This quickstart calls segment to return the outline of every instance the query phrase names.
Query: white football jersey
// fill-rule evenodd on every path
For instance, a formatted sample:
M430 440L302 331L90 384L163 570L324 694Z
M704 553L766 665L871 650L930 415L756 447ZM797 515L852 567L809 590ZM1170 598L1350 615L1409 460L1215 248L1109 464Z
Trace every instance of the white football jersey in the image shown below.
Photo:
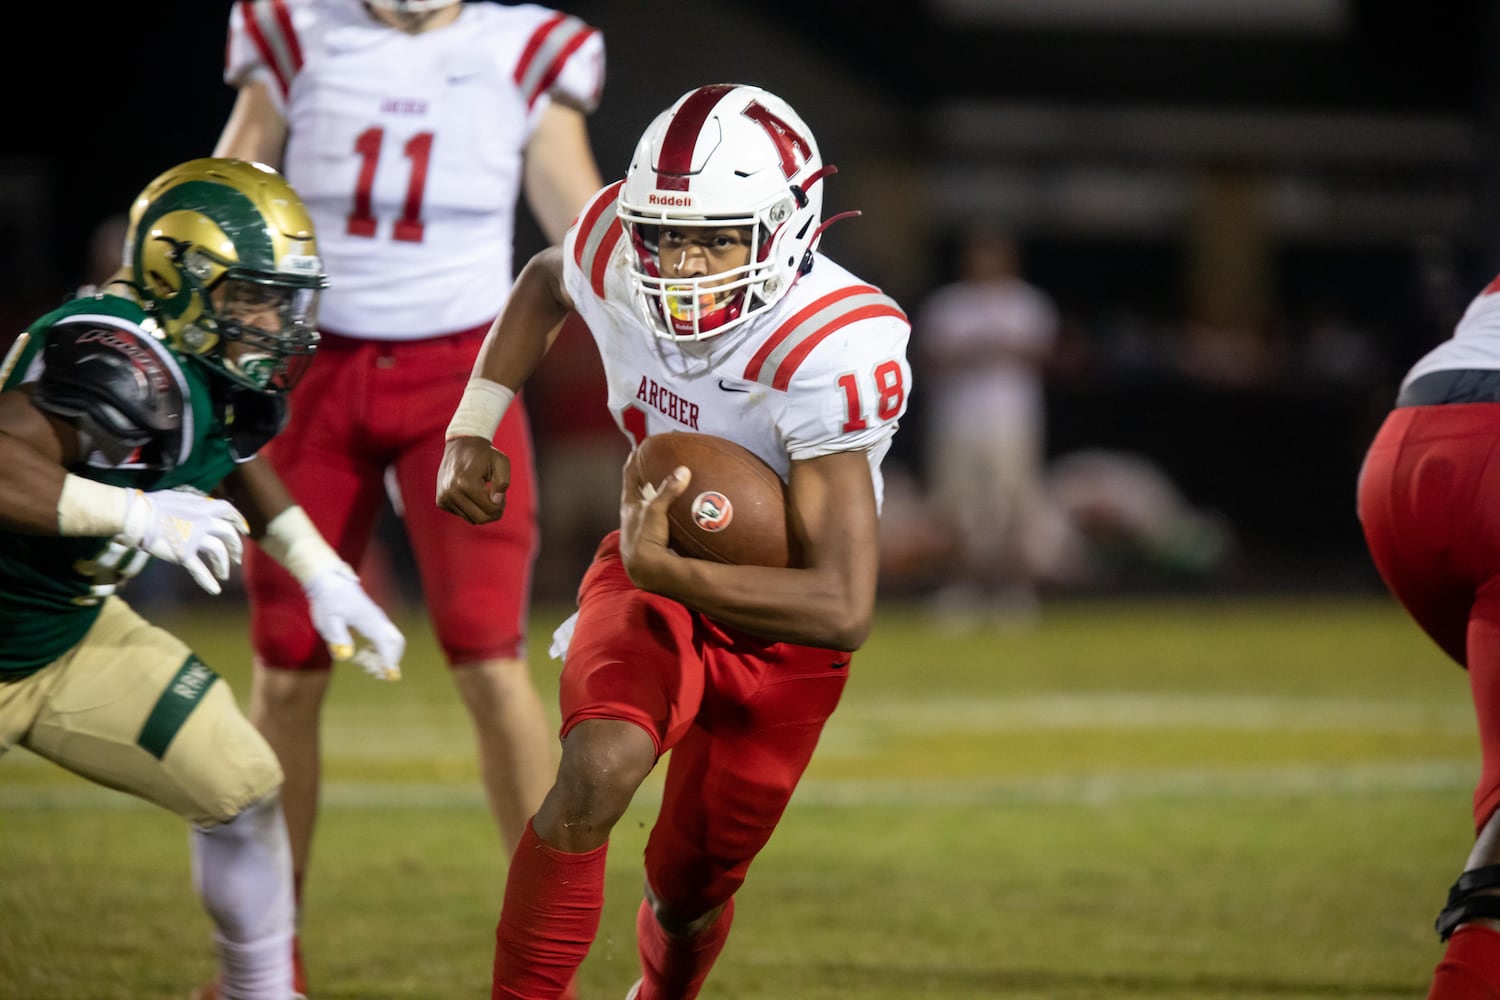
M455 23L413 36L375 21L359 0L238 0L231 12L224 80L235 87L253 78L264 82L290 128L282 169L310 210L331 281L319 308L322 327L345 335L388 340L423 338L479 326L498 314L512 282L515 211L522 179L522 153L546 104L556 96L591 112L599 101L605 71L602 34L577 18L533 4L464 3Z
M786 481L792 461L844 451L863 451L868 456L878 505L883 494L880 466L908 402L912 376L906 355L910 329L906 314L893 300L819 253L814 264L773 307L724 334L696 342L675 342L658 338L643 312L631 278L628 255L634 253L615 213L621 181L603 190L590 201L564 240L564 285L597 343L608 383L608 405L618 425L633 443L653 434L682 429L734 440L762 458Z
M1457 324L1453 335L1433 348L1414 365L1403 380L1403 387L1423 375L1437 371L1460 370L1500 370L1500 277L1497 277L1474 298Z

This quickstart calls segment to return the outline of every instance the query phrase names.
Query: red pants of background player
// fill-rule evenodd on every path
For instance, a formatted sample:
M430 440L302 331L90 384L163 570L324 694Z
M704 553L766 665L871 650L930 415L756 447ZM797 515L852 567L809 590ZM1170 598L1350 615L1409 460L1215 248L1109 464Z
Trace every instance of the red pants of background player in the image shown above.
M1372 558L1386 585L1428 635L1457 663L1467 668L1478 720L1483 766L1472 804L1475 828L1481 828L1500 803L1500 452L1500 403L1402 407L1390 412L1368 452L1358 485L1358 512Z
M487 326L442 337L406 342L365 341L326 334L308 374L290 396L290 425L263 452L316 526L350 566L358 567L383 509L386 468L394 469L406 534L419 569L423 595L436 635L451 665L523 655L531 573L536 552L533 460L529 428L520 398L509 408L494 441L511 462L511 481L504 518L479 528L436 508L436 478L443 451L445 430L469 376ZM303 592L291 575L253 546L246 546L245 581L251 604L253 645L262 664L295 669L324 669L330 661L324 644L312 626Z

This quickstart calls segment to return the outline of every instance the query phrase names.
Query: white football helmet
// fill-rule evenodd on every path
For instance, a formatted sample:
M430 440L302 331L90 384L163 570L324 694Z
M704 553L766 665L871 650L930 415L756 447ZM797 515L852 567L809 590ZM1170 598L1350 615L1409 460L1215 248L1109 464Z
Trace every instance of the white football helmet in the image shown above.
M800 116L781 98L753 85L717 84L698 88L684 95L655 119L638 142L619 196L618 213L633 247L630 263L642 312L659 337L675 341L700 340L721 334L774 305L811 266L822 212L821 179L835 169L823 165L814 137ZM744 227L752 229L750 261L745 267L699 278L664 278L660 271L657 234L661 227Z

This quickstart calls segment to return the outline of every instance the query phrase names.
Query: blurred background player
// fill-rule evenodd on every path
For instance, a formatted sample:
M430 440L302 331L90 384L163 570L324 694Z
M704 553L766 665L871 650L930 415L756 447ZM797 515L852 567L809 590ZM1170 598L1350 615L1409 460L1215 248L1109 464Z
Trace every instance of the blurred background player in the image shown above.
M915 322L916 364L926 387L924 411L926 478L934 503L957 541L948 582L934 596L934 610L944 624L956 627L976 625L992 615L1004 623L1024 624L1036 615L1039 562L1046 557L1034 545L1045 535L1043 474L1046 422L1043 371L1058 340L1058 313L1050 296L1021 277L1018 246L1006 232L981 225L960 234L957 280L934 291L924 302Z
M540 6L429 0L243 0L231 10L225 80L239 91L216 151L280 165L306 201L320 230L331 283L322 314L323 352L302 391L292 425L268 458L343 558L358 566L384 508L388 472L418 568L427 609L475 731L484 791L505 844L513 847L553 774L556 746L525 659L524 634L536 548L533 461L525 410L514 407L496 439L513 462L512 517L476 533L432 507L444 431L485 331L509 292L517 198L522 188L546 238L559 239L583 203L601 184L584 121L599 99L605 70L601 33L575 18ZM327 661L287 576L253 554L246 567L256 658L250 716L274 747L288 775L284 795L300 899L316 820L320 762L320 708L330 680Z
M1358 479L1358 513L1370 554L1384 582L1419 626L1454 662L1467 669L1478 725L1482 764L1472 803L1476 840L1435 924L1447 948L1432 978L1429 1000L1475 1000L1500 996L1500 741L1500 481L1494 442L1500 434L1500 277L1474 298L1450 337L1420 358L1405 375L1395 402L1370 446Z
M512 858L497 935L492 997L544 1000L561 996L599 929L609 833L659 759L671 750L662 803L645 850L645 894L636 921L642 976L629 995L647 1000L696 997L730 933L736 890L776 827L842 692L851 658L871 629L877 583L881 465L909 399L908 319L890 298L818 252L825 167L809 127L784 100L755 86L720 84L693 89L656 118L639 141L625 178L595 195L561 246L533 256L485 344L449 428L438 497L439 506L477 525L507 516L508 462L489 442L516 394L574 310L595 337L609 386L609 409L629 440L684 429L730 438L758 454L787 481L791 524L811 562L800 568L737 566L680 557L667 548L666 505L693 484L675 475L661 484L626 484L618 529L604 538L579 590L579 611L554 637L565 658L560 685L563 745L559 775Z
M284 424L286 397L316 350L315 313L325 279L310 218L284 179L266 167L230 160L200 159L165 171L136 200L125 230L125 266L114 280L40 318L16 340L0 373L0 700L0 752L20 745L80 776L168 808L190 822L194 884L215 928L220 975L212 991L225 998L285 1000L295 994L291 953L294 914L291 856L278 794L282 773L271 748L240 712L228 686L180 640L137 615L117 593L153 556L181 566L208 593L219 594L250 533L293 574L324 641L377 676L396 676L405 640L302 514L257 452ZM234 503L205 494L221 486ZM350 625L364 638L356 651Z

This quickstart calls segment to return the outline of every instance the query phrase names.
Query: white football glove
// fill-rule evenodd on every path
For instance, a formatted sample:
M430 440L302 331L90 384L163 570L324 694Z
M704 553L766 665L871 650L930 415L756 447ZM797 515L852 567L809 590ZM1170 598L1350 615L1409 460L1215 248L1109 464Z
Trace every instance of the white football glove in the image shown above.
M250 531L245 519L230 502L185 490L162 490L150 492L130 489L125 508L124 529L115 537L122 543L142 550L153 556L182 566L199 586L209 593L217 595L222 592L221 581L227 580L233 566L240 563L243 552L243 537Z
M354 571L341 561L313 575L304 585L312 620L335 660L355 663L369 675L381 680L400 680L400 660L407 640L381 608L367 595ZM356 642L350 629L358 633L364 642Z

